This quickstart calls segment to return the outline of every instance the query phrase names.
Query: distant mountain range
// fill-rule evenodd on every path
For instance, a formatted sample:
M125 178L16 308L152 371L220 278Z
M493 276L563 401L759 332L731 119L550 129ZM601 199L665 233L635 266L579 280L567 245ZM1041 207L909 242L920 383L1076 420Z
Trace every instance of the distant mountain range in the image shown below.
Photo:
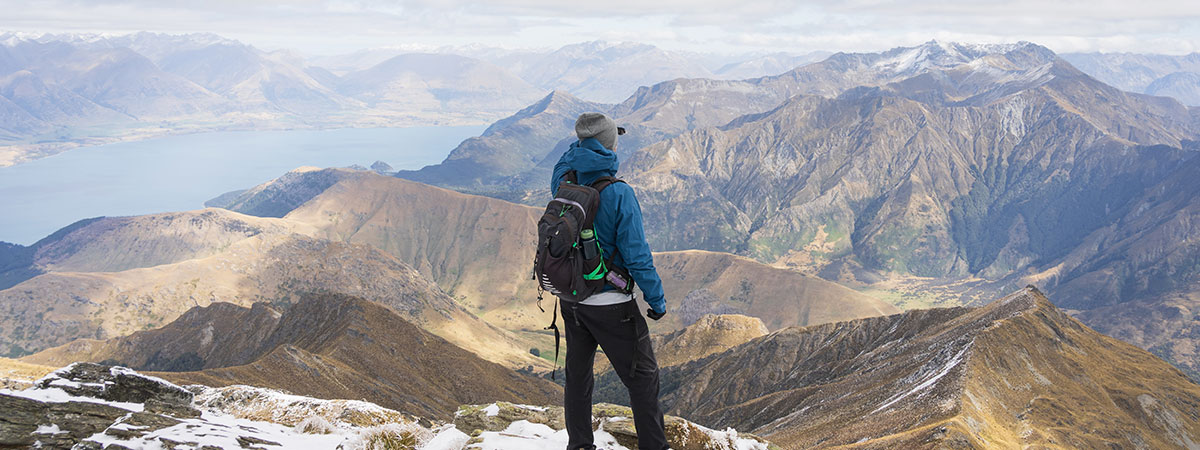
M640 86L674 78L715 76L708 68L715 61L695 55L665 51L649 45L587 42L545 52L488 51L450 48L423 51L379 51L309 60L289 51L268 52L212 34L169 35L144 32L130 35L108 36L70 34L34 36L0 33L0 126L0 167L37 158L77 146L185 132L320 127L474 124L499 119L558 88L589 99L614 102L623 99ZM717 62L735 64L722 72L739 77L784 70L780 65L805 61L815 56L770 55L766 60L722 58ZM310 61L337 67L336 73Z
M557 89L590 102L613 103L661 95L663 91L639 93L637 89L669 80L748 80L779 75L822 60L827 74L804 73L769 103L776 104L797 92L829 96L853 86L883 84L870 70L850 69L844 56L827 60L828 53L788 54L784 53L723 56L669 51L642 44L592 41L541 51L472 47L372 49L352 54L307 59L287 50L268 52L212 34L169 35L145 32L118 36L69 34L35 36L0 32L0 152L0 166L30 160L77 146L187 132L319 127L436 125L478 123L499 119ZM1172 96L1190 105L1198 102L1196 55L1180 57L1126 54L1074 54L1066 57L1086 72L1123 89L1141 93ZM698 88L711 95L724 90L741 90L749 87L735 83L719 89ZM972 49L950 44L945 56L931 55L932 60ZM898 76L922 66L892 67ZM687 126L719 125L700 118ZM651 113L619 107L614 113ZM658 140L668 136L643 134L643 139ZM734 109L733 118L745 111Z
M1123 90L1151 95L1172 97L1189 106L1200 106L1200 52L1176 56L1166 55L1123 53L1068 53L1061 56L1086 73L1108 84Z

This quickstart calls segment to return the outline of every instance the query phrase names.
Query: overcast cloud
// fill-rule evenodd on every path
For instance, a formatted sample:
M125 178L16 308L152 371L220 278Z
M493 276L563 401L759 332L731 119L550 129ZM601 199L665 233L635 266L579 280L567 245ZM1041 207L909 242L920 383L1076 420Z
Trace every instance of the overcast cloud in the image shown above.
M122 33L140 31L179 33L212 32L268 49L289 48L312 54L342 53L370 47L463 45L472 43L515 48L545 48L598 39L642 42L678 50L733 52L766 51L872 51L935 40L990 43L1033 41L1059 52L1119 51L1178 54L1200 51L1200 1L1130 1L1100 0L1055 2L1028 0L1008 2L974 0L940 1L853 0L845 1L715 0L704 2L676 0L616 0L600 2L533 0L303 0L299 1L251 0L107 0L93 1L45 0L36 2L0 0L0 31Z

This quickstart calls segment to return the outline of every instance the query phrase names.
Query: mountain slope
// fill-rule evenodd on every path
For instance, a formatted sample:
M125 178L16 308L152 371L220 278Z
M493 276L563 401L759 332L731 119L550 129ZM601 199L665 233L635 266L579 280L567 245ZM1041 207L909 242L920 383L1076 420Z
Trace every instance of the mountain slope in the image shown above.
M457 305L454 300L407 265L374 248L316 239L297 232L314 233L303 225L276 219L261 219L218 209L194 212L99 220L66 230L43 240L46 258L55 258L44 272L0 292L0 340L4 354L18 356L81 338L105 339L166 324L193 307L222 301L248 306L256 302L289 303L307 292L334 292L357 296L386 304L420 326L486 358L516 367L545 364L528 354L529 345L486 323ZM91 352L86 342L72 351ZM125 255L125 259L106 259L105 254Z
M395 311L377 303L338 294L305 295L284 310L277 311L260 303L249 309L223 303L190 310L177 321L157 330L141 332L102 344L109 352L95 352L86 359L112 359L141 370L178 369L156 374L175 382L216 386L244 384L282 389L302 395L329 399L360 398L412 415L446 420L459 404L497 401L553 403L561 390L551 382L519 374L494 363L488 362L467 351L408 322ZM25 358L30 361L52 360L40 354ZM176 366L160 364L170 359Z
M1146 352L1096 333L1058 310L1035 289L1022 290L979 309L959 308L913 311L898 315L778 331L711 357L663 370L663 402L670 413L687 415L702 424L737 427L763 436L784 448L822 448L852 445L856 448L978 448L1035 446L1047 448L1093 448L1107 446L1162 448L1188 447L1200 437L1200 421L1191 413L1200 402L1200 387L1174 368Z
M485 197L471 196L395 178L372 175L342 180L286 215L284 219L316 228L316 237L377 247L414 267L456 298L469 309L494 324L509 330L540 330L549 319L548 314L538 314L533 304L536 286L530 279L535 237L534 225L541 210ZM820 279L773 268L744 259L702 252L656 255L669 302L681 308L704 310L720 308L724 305L749 314L761 314L774 327L871 316L895 311L891 306L876 299ZM671 328L682 327L681 316L671 315L662 323ZM715 297L709 297L700 292L684 307L685 299L695 291L704 291ZM757 286L744 286L740 279ZM797 292L803 297L795 301Z
M275 179L249 189L223 195L217 199L206 202L206 206L226 209L253 216L264 217L281 217L323 192L334 184L344 179L362 176L361 172L348 169L321 169L313 167L302 167L293 170Z
M762 320L754 317L732 314L715 315L707 314L685 328L667 334L653 336L656 360L661 367L673 366L704 358L710 355L722 352L768 334L768 330Z
M1187 109L1175 102L1124 93L1096 82L1055 59L1005 76L1025 81L997 86L995 90L965 97L957 91L965 86L946 71L919 84L914 80L878 88L857 88L832 99L797 97L765 115L748 117L727 127L701 129L648 148L628 161L626 178L646 191L643 202L647 211L672 211L667 205L694 204L688 214L648 218L652 240L667 248L699 248L739 252L769 262L792 263L819 271L844 258L869 269L935 277L968 275L1003 276L1034 261L1058 258L1097 228L1119 216L1133 199L1191 153L1181 148L1198 134Z

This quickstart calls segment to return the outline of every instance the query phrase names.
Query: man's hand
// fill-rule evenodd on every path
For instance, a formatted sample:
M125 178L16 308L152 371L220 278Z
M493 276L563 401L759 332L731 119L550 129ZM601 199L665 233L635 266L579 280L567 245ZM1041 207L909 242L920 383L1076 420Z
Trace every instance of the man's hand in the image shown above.
M648 308L646 312L647 316L656 321L660 319L665 316L666 312L665 307L662 312L655 312L652 308Z

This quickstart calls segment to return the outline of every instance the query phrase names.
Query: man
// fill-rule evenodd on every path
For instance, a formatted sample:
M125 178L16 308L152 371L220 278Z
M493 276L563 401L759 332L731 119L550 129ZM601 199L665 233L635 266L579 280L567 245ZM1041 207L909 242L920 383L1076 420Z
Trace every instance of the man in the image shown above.
M659 385L659 370L652 350L647 326L633 297L606 285L605 290L577 303L560 301L567 343L564 400L566 426L569 437L568 450L594 449L591 415L593 384L593 361L598 344L612 363L613 369L628 389L640 450L668 450L661 408L658 401ZM613 183L602 191L594 223L595 232L603 253L612 264L626 269L640 288L648 305L647 315L658 321L666 312L662 284L654 266L650 248L645 239L640 208L632 188L624 183ZM555 166L551 183L553 194L567 171L576 170L578 184L588 185L602 176L615 176L619 166L616 153L618 130L612 119L598 113L586 113L579 116L575 126L578 141L572 145Z

